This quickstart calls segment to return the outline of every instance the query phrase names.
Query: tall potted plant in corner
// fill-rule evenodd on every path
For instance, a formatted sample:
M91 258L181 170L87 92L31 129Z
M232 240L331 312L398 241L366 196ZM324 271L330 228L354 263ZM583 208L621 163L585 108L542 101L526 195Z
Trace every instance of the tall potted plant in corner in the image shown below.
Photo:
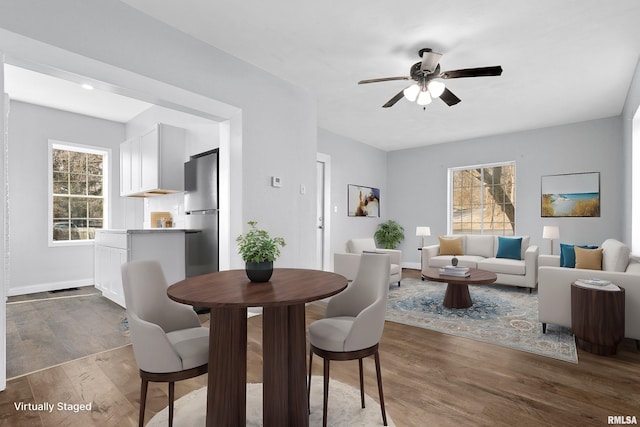
M281 237L271 237L267 231L256 228L257 221L248 221L250 228L244 235L238 236L236 240L240 254L245 262L245 268L248 278L254 282L268 282L273 272L273 263L280 255L280 248L285 247L285 240Z
M386 249L395 249L398 244L404 239L404 230L402 226L393 220L389 220L385 222L378 225L378 229L374 235L376 241Z

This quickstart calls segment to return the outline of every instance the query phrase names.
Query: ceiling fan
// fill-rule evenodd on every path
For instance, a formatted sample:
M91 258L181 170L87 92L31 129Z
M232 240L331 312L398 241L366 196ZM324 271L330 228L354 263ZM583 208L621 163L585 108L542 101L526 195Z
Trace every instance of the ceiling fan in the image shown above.
M415 83L401 91L384 104L383 108L393 107L402 97L406 97L409 101L416 102L423 107L431 103L432 98L441 98L447 105L452 106L462 101L447 88L439 79L448 79L489 76L500 76L503 70L501 66L495 66L461 69L441 72L439 61L442 55L429 48L423 48L418 52L423 61L416 63L410 68L410 76L390 77L362 80L357 84L364 84L397 80L414 80Z

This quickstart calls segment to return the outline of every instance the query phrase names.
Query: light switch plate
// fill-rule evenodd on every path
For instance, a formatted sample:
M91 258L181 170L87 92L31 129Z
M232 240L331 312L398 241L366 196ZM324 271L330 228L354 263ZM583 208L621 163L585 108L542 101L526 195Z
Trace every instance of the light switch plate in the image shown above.
M276 176L272 176L271 179L271 183L272 187L282 187L282 183L281 178Z

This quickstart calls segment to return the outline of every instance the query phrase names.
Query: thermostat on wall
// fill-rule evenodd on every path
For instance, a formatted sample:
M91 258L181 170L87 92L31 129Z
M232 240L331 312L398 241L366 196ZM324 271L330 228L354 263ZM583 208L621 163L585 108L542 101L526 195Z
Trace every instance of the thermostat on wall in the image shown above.
M276 176L272 176L271 179L271 183L272 187L281 187L282 185L281 178Z

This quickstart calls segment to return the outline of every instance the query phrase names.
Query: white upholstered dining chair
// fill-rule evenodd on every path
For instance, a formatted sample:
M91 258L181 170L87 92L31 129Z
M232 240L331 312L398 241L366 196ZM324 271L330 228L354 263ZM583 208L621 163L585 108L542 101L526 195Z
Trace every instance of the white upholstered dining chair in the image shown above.
M327 306L325 318L313 322L309 327L310 348L308 386L308 400L310 395L313 354L316 354L324 359L323 369L324 381L323 414L323 426L327 426L327 413L329 378L329 364L331 360L342 361L358 359L359 364L361 399L361 406L365 408L362 359L373 354L375 361L379 396L383 422L386 427L387 422L385 409L378 348L384 327L389 287L389 276L390 262L388 254L370 253L362 253L356 277L348 288L330 299Z
M160 264L155 261L134 261L122 265L122 275L127 317L135 359L140 371L141 383L139 426L143 426L148 382L168 382L169 390L169 427L173 421L174 382L198 376L208 372L209 330L201 326L197 315L191 306L178 303L168 298L167 293L168 286Z

